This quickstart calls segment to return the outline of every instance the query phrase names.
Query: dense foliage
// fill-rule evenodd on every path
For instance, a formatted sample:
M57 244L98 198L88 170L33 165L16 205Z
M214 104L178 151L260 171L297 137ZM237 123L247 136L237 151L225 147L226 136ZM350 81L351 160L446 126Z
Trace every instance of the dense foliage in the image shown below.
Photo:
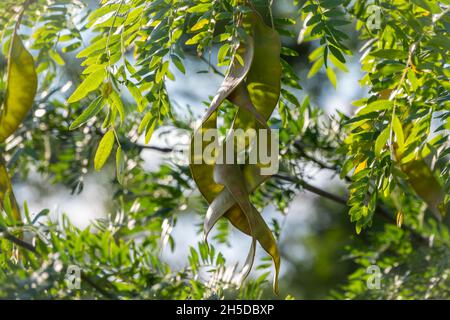
M0 95L0 208L0 298L80 298L199 299L272 297L269 274L274 274L274 292L280 284L280 298L288 297L288 279L296 278L295 269L277 279L280 260L291 258L280 239L284 220L296 194L306 190L332 202L352 227L344 236L348 246L339 258L352 263L327 297L404 299L417 298L450 298L450 244L448 208L450 182L449 165L450 147L449 61L450 1L404 0L302 0L284 1L251 0L88 0L8 0L0 2L0 25L2 44ZM189 165L176 157L166 157L163 165L150 173L143 168L142 151L149 149L172 155L188 146L188 142L160 148L152 145L154 136L189 137L198 132L199 122L225 136L227 128L267 128L279 130L280 172L263 178L254 173L255 166ZM85 179L96 169L106 175L114 191L105 217L95 220L86 230L75 226L65 215L56 217L48 210L30 212L26 203L17 203L12 186L18 181L26 181L34 171L51 184L68 186L74 194L82 193ZM360 82L368 93L348 112L325 113L309 86L315 81L323 85L324 75L334 88L356 55L364 74ZM160 259L160 248L177 245L170 233L181 214L190 211L203 218L206 234L217 223L215 236L184 253L187 266L177 271ZM224 77L216 96L191 108L172 98L167 85L190 71L191 61L202 61L206 73ZM251 250L242 272L229 264L214 244L227 242L231 224L252 238ZM346 185L346 190L324 190L311 183L311 169L333 173ZM252 267L257 241L271 260L258 261L259 276L242 281ZM81 289L74 289L64 278L68 267L75 265L81 269ZM375 265L382 271L382 288L368 288L371 275L366 269ZM269 222L260 212L270 204L280 213ZM334 242L318 237L318 247ZM288 6L293 10L281 11L280 6Z

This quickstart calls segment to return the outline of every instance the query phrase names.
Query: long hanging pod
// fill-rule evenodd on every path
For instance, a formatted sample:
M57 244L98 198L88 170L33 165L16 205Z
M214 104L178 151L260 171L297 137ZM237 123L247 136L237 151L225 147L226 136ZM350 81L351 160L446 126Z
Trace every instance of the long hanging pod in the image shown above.
M11 135L16 131L32 107L37 88L37 76L32 55L26 49L16 31L14 32L11 39L11 45L9 53L7 71L6 96L0 115L0 143L5 141Z
M274 291L278 294L278 278L280 263L279 254L274 236L262 217L250 201L249 195L270 176L260 175L261 163L244 165L232 164L205 163L200 161L202 157L201 150L195 150L195 139L201 139L203 148L212 141L202 141L202 134L209 129L217 130L217 109L225 98L239 108L233 121L233 129L264 129L269 130L266 122L270 117L279 99L281 82L280 43L279 37L276 31L266 26L257 12L253 12L245 15L243 25L248 35L239 46L237 52L243 59L245 65L240 65L235 57L221 87L212 102L200 126L193 135L190 156L190 166L193 178L202 194L210 205L207 212L204 224L205 239L216 222L224 215L236 228L252 237L252 245L241 274L242 280L247 276L253 263L257 241L271 257L275 265L274 284ZM218 157L223 157L228 141L233 136L228 136L218 152Z
M26 49L17 33L17 25L11 38L7 69L6 95L0 113L0 143L3 142L16 131L32 107L37 88L37 76L32 55ZM10 178L3 159L3 155L0 155L0 207L3 207L5 195L9 195L9 199L13 215L16 221L21 221L20 211L13 193Z

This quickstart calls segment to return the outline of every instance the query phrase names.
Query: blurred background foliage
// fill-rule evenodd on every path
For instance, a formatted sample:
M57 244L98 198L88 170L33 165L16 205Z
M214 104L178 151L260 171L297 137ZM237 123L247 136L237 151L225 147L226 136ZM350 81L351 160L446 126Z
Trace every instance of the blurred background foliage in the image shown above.
M449 128L448 77L449 1L280 0L276 1L141 0L77 1L62 0L7 1L0 2L0 25L3 49L0 67L5 74L8 45L18 11L27 5L19 33L35 59L40 84L33 108L21 126L0 148L12 176L14 188L24 219L17 222L4 204L0 220L0 297L28 299L56 298L185 299L243 299L274 298L321 299L412 299L449 298L449 218L434 210L401 169L395 151L399 144L398 130L375 150L381 132L392 127L393 114L401 118L405 139L411 126L418 128L408 152L421 155L433 167L448 202L448 132ZM248 245L225 221L220 221L212 237L209 251L202 240L201 223L207 207L191 179L185 156L190 134L218 88L239 34L233 19L235 13L256 8L282 36L283 88L276 115L270 120L271 127L280 129L281 171L254 194L252 199L277 237L282 257L280 296L274 296L270 287L271 262L263 255L258 255L257 267L244 284L238 283L236 262L241 262ZM82 98L69 104L68 99L81 82L102 67L108 72L99 83L110 83L121 101L106 101L102 109L73 131L68 129L95 99L102 97L106 84L85 92ZM113 125L117 134L113 153L102 172L94 172L94 157L106 124ZM72 289L65 277L70 265L81 268L81 289ZM372 276L366 269L374 264L381 269L381 288L369 289L366 282ZM220 110L225 126L231 123L235 108L229 104ZM396 100L395 110L373 108L374 100ZM372 4L380 10L380 28L370 29ZM122 152L117 166L115 150L120 145ZM361 114L357 107L373 109ZM6 81L0 81L3 93Z

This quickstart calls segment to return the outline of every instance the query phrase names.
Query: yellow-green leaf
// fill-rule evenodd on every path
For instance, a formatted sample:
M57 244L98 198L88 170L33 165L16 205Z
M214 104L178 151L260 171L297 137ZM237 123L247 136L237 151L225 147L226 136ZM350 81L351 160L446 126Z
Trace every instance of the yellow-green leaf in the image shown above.
M150 141L157 123L157 117L154 117L150 119L146 127L145 138L145 142L147 145Z
M336 89L337 83L336 75L334 71L331 67L328 67L326 70L326 71L328 78L335 89Z
M372 112L387 110L392 108L394 104L394 102L389 100L377 100L375 101L370 103L366 106L360 109L357 114L359 115L363 115Z
M192 13L203 13L207 11L211 8L212 4L213 3L200 3L188 9L187 12Z
M142 134L146 128L151 119L154 117L151 112L148 112L141 121L141 122L138 128L138 134Z
M79 101L85 97L91 92L98 89L104 80L107 74L105 69L101 69L92 73L84 79L84 80L77 88L68 99L68 103L73 103Z
M93 117L99 113L102 109L104 105L104 101L102 97L98 97L90 103L88 107L84 110L80 116L76 118L72 124L70 125L69 130L73 130L79 127L88 121Z
M49 56L58 64L62 66L63 65L65 65L65 61L64 60L59 53L53 50L49 50Z
M307 77L308 79L311 78L320 70L324 63L323 59L320 59L316 61L315 62L312 66L308 73Z
M395 134L398 147L397 153L401 154L403 153L404 145L404 135L401 123L397 116L395 115L393 116L393 120L392 127L393 125L393 130Z
M114 132L111 128L110 130L106 132L104 136L102 138L97 149L94 160L94 166L95 170L99 171L104 165L109 157L113 147L115 137Z
M111 105L118 111L120 118L121 123L123 123L125 119L125 111L123 103L121 98L117 92L113 90L109 95L109 100Z
M144 102L145 100L141 93L141 92L138 87L134 84L130 82L127 85L127 87L130 93L133 97L137 105L139 112L141 112L144 110L145 106Z
M116 154L116 173L117 179L120 184L123 184L123 175L125 163L123 154L121 146L120 145L117 149Z
M169 61L165 61L157 72L155 77L155 81L156 83L160 83L162 81L168 70L169 65Z
M411 88L412 91L416 91L419 85L419 83L414 71L410 69L407 74L408 81L410 82Z
M202 19L201 19L194 24L195 25L191 27L191 31L197 31L201 29L209 23L209 20L204 18Z
M387 141L388 141L390 133L390 127L386 127L380 134L377 138L375 142L374 153L375 151L376 156L380 156L384 147L385 147Z

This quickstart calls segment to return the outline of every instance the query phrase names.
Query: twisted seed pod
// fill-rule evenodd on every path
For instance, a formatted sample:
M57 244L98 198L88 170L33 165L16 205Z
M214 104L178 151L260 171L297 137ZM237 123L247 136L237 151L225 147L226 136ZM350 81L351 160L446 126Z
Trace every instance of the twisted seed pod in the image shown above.
M278 294L278 278L280 263L279 254L274 236L260 214L250 201L249 195L270 176L260 175L261 164L249 164L241 166L237 164L202 163L202 154L196 154L194 140L201 137L204 132L209 129L217 130L217 110L222 102L227 99L239 108L233 121L233 129L268 129L266 122L270 117L278 101L280 93L281 72L280 55L280 41L277 32L266 26L258 14L254 12L244 17L244 27L249 35L240 45L237 52L243 59L245 65L240 65L236 58L232 63L223 83L202 120L202 124L195 132L191 143L190 164L192 175L200 191L210 205L208 209L204 223L205 239L216 222L224 215L236 228L252 237L252 244L241 275L242 279L247 276L253 263L257 241L271 257L275 265L274 284L274 291ZM219 157L223 155L228 141L233 136L228 136L219 152ZM211 142L202 140L202 150Z
M0 113L0 143L5 141L11 135L16 131L32 107L37 88L37 76L32 55L25 48L20 38L15 30L11 38L10 50L8 59L7 74L6 95ZM12 212L17 222L21 220L19 209L13 193L10 178L3 160L3 158L0 154L0 207L2 207L5 195L9 194Z

